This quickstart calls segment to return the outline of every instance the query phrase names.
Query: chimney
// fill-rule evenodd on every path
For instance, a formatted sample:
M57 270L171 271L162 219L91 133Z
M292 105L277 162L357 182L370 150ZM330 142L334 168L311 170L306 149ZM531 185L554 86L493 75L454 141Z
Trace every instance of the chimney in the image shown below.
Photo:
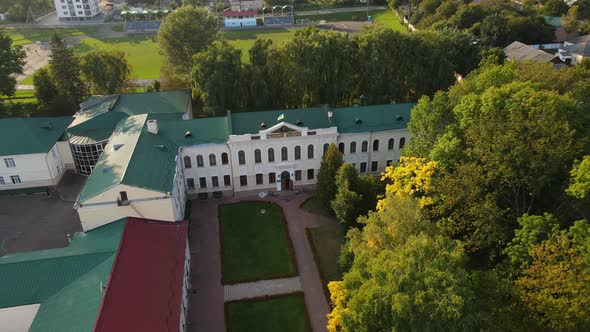
M158 134L158 127L157 120L148 120L147 122L147 126L148 132L154 134Z

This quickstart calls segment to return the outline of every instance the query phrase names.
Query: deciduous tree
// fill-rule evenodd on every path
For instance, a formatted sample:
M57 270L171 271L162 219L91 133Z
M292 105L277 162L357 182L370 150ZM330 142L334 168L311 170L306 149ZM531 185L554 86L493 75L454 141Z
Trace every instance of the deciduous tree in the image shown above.
M80 61L71 48L68 48L66 42L56 34L51 38L51 53L49 61L50 74L60 99L66 103L66 109L63 110L64 114L72 114L77 111L84 96L86 95L85 86L82 80L80 70Z
M25 63L25 53L20 46L12 46L12 40L0 27L0 95L4 95L10 97L14 96L16 91L15 87L16 81L14 75L23 73L21 72Z
M84 78L89 87L90 92L94 94L111 94L119 92L124 92L128 87L128 82L132 74L132 70L131 66L127 61L125 53L117 50L108 51L104 50L98 50L84 54L81 59L81 71Z
M337 187L335 181L338 170L343 165L343 160L341 152L338 149L335 144L330 144L327 150L323 155L318 175L316 187L316 194L322 203L329 207L331 202L334 198L337 191Z

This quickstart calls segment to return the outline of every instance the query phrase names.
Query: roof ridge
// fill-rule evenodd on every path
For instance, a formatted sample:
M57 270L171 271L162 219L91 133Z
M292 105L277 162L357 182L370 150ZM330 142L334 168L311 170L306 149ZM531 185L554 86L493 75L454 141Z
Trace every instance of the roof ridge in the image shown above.
M116 252L111 249L112 250L97 251L93 252L89 252L74 254L60 256L46 257L37 257L33 259L27 260L22 260L13 262L3 263L0 259L0 267L15 264L27 263L40 261L52 259L62 258L75 257L79 257L93 255L109 253L111 253ZM68 247L64 247L62 248L53 248L56 249L64 249ZM21 254L25 254L29 252L25 252ZM36 251L34 251L29 253L32 253ZM50 250L54 250L52 249L47 249Z

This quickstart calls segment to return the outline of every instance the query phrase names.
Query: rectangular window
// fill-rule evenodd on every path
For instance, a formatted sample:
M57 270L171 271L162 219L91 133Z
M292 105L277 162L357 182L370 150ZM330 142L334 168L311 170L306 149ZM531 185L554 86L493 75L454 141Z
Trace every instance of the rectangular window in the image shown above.
M362 162L360 165L360 173L365 173L367 170L367 164L366 162Z
M276 175L273 171L272 173L269 173L269 184L273 184L276 183Z
M5 163L7 168L11 168L15 167L15 162L13 158L4 158Z
M378 168L378 161L373 161L371 164L371 172L376 172Z
M212 187L219 187L219 181L218 176L214 176L211 178L212 182Z
M308 169L307 172L307 179L309 180L313 180L314 178L314 169Z
M200 177L199 180L200 188L207 188L206 178L204 177Z
M240 185L243 186L247 186L247 177L246 175L242 175L241 177L240 175Z
M193 178L187 178L187 189L189 190L193 190L195 189L195 185L194 180Z
M263 183L263 174L259 173L261 174L256 174L256 184L258 185L262 185Z
M128 197L126 191L121 191L119 197L122 202L126 202L128 201Z
M295 180L297 181L301 181L302 175L302 174L301 170L296 170L295 173Z
M230 175L224 175L224 185L226 186L230 186L231 184L231 180Z
M391 160L387 160L386 165L387 166L392 166L393 161Z
M3 177L0 176L0 185L5 185L5 181Z

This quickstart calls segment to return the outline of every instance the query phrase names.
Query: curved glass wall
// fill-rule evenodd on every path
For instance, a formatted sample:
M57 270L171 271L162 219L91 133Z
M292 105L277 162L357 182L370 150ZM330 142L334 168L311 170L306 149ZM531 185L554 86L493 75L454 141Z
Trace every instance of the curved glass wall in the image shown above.
M90 144L74 144L70 143L70 146L72 153L75 165L76 171L79 174L87 176L90 175L100 156L108 142L108 140L102 141Z

